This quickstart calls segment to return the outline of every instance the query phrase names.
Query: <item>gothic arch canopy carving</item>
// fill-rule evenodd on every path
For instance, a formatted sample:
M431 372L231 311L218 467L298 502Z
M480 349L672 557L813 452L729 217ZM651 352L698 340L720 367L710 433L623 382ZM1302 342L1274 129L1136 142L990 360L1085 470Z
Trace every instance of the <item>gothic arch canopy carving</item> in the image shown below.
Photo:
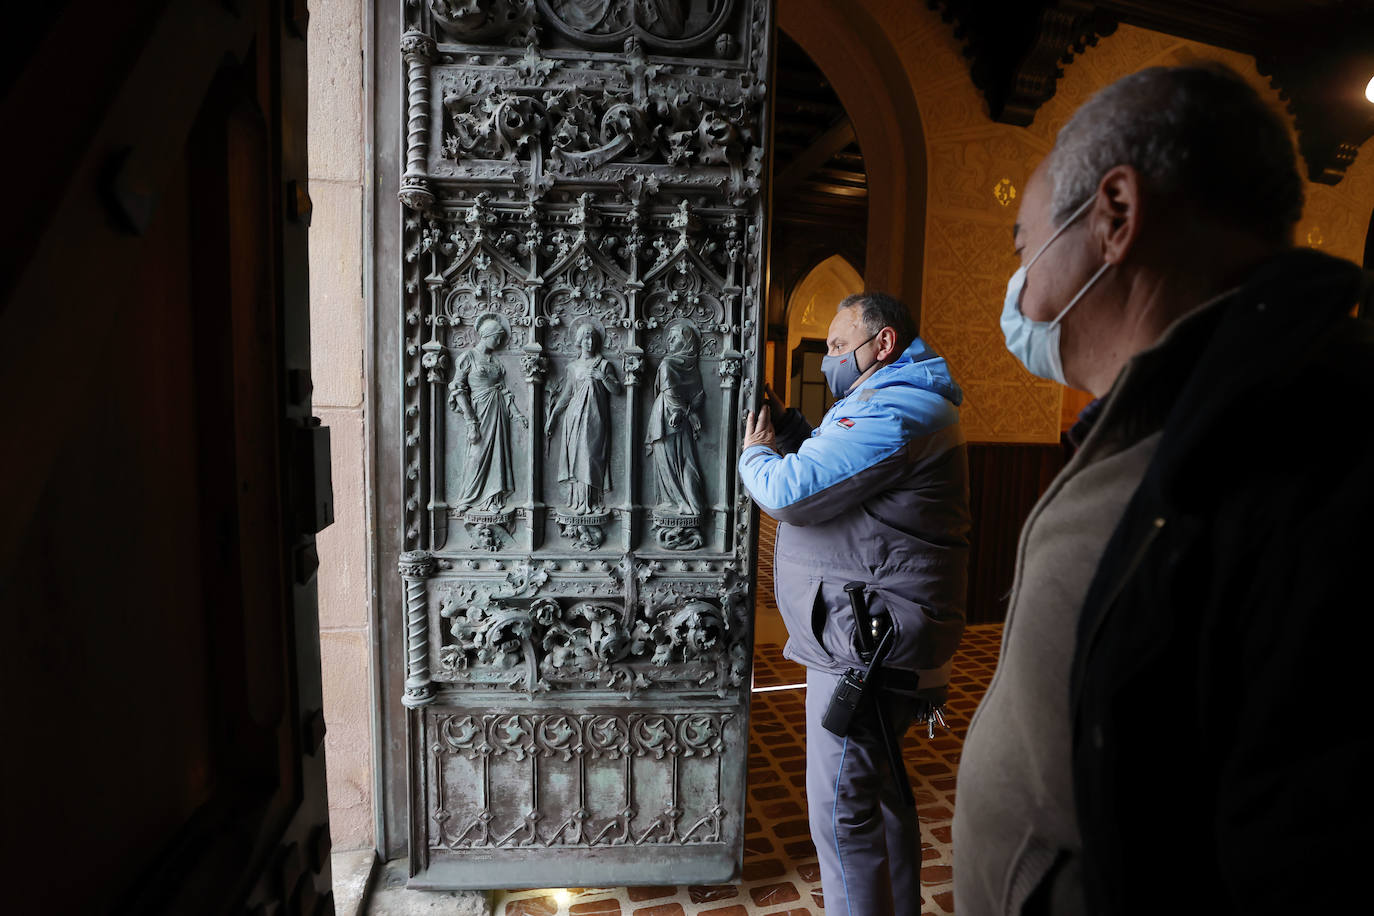
M516 321L524 316L529 309L530 298L523 270L511 263L501 251L484 241L475 246L440 275L446 293L443 303L444 316L451 322L470 321L485 313L496 312Z

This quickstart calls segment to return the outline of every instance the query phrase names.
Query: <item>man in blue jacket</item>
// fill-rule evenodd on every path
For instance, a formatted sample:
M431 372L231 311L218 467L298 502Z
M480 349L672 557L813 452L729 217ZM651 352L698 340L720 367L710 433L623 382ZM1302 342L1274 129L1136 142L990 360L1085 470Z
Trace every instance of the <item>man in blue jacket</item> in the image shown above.
M846 739L830 733L820 724L836 685L847 669L864 667L855 646L855 622L844 584L862 581L871 614L889 621L895 638L884 668L887 688L882 695L886 723L896 738L945 699L951 661L964 627L969 530L967 457L956 408L963 398L943 359L918 338L907 307L888 295L869 292L843 299L831 324L822 370L837 400L814 431L795 408L784 412L769 392L779 422L775 432L768 405L748 417L739 468L743 484L761 509L778 520L774 578L777 601L790 635L785 655L807 667L807 787L811 829L818 853L827 913L836 916L920 913L920 844L916 810L906 803L889 766L871 709Z

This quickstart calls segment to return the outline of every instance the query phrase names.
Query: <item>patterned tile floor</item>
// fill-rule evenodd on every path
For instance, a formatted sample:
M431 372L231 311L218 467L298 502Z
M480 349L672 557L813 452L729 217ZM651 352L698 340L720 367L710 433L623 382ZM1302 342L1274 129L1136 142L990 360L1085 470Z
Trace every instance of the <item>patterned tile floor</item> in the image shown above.
M748 801L743 879L737 884L713 886L680 886L510 891L498 892L493 899L494 916L800 916L824 912L815 849L809 837L804 782L804 688L755 693L752 701ZM904 756L916 795L922 830L923 914L952 914L951 831L957 767L967 724L993 673L1000 648L1001 624L969 627L956 658L948 708L951 731L930 739L914 730L904 741ZM754 688L803 683L805 670L784 658L776 641L756 644ZM776 614L771 581L772 525L765 525L760 537L758 614Z

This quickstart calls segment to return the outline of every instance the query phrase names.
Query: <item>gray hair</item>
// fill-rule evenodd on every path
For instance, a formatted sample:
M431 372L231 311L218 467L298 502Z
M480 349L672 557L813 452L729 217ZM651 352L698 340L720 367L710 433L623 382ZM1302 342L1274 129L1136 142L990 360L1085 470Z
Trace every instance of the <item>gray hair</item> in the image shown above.
M903 352L918 335L915 323L907 306L895 297L877 291L867 291L847 296L837 307L837 312L853 306L861 306L861 321L869 334L875 335L886 327L892 327L896 333L897 353Z
M1103 175L1118 164L1134 166L1150 190L1185 197L1219 220L1247 229L1268 242L1289 242L1303 208L1303 190L1287 125L1234 70L1215 62L1177 67L1152 67L1120 79L1090 97L1059 132L1048 166L1053 188L1052 221L1057 227L1096 190Z

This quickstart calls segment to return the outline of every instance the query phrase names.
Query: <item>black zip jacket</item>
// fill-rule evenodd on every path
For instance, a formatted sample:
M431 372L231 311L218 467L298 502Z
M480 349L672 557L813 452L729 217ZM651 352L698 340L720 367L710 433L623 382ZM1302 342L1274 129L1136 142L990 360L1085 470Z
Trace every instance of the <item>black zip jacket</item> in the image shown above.
M1173 400L1157 452L1104 552L1082 609L1071 688L1074 729L1073 774L1090 913L1158 913L1180 892L1197 913L1335 913L1364 897L1374 859L1374 746L1371 715L1374 637L1374 323L1351 317L1356 300L1369 293L1369 277L1352 264L1308 251L1291 251L1262 265L1210 319L1216 326L1178 354L1156 382Z

